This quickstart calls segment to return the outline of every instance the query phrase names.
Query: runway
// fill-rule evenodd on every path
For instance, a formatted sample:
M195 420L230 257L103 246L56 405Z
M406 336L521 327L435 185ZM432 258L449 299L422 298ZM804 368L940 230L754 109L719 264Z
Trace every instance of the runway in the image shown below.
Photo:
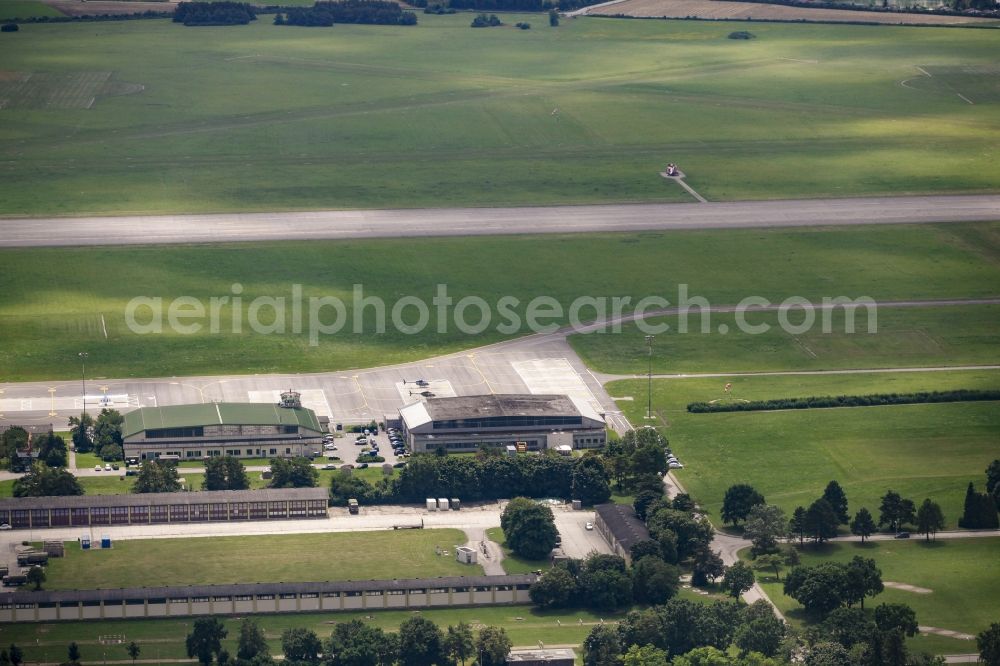
M0 247L164 244L257 241L562 233L612 232L882 224L904 224L1000 220L1000 195L962 195L853 198L682 204L636 204L534 207L370 210L103 217L26 218L0 219Z

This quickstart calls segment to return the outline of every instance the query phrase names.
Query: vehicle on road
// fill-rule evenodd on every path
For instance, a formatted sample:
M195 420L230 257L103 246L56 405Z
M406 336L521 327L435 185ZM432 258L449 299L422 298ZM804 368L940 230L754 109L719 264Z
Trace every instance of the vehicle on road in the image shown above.
M896 534L894 538L897 539L908 539L910 538L910 534L911 533L903 531L905 532L900 532Z
M11 525L7 523L2 523L4 524L0 524L0 530L4 531L13 529Z
M594 528L594 526L592 522L587 522L585 525L585 529L589 531L593 530Z
M332 470L337 469L337 466L333 464L327 464L322 467L323 470Z

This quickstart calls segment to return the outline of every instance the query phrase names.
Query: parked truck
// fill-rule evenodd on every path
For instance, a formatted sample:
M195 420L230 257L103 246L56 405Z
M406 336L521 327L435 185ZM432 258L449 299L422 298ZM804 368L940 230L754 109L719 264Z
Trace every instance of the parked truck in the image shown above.
M359 514L359 505L357 500L353 498L348 499L348 508L350 514Z

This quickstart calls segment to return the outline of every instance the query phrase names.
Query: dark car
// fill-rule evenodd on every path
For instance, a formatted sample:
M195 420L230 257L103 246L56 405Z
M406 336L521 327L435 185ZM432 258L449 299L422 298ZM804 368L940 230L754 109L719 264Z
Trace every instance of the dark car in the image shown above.
M405 462L398 462L393 465L394 468L402 468L406 466L408 464Z
M906 539L910 538L910 534L911 533L903 531L905 532L900 532L896 534L894 538L899 539Z

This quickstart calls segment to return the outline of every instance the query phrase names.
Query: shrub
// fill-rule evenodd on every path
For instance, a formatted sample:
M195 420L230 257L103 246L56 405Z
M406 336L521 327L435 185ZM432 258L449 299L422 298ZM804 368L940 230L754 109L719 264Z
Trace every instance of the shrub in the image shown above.
M858 396L831 396L776 399L741 403L708 403L702 402L690 403L686 409L691 413L703 413L749 411L763 411L818 408L856 407L910 404L1000 400L1000 390L975 390L960 389L948 391L924 392L901 394L874 394Z
M527 30L531 28L530 23L522 22L516 23L516 27L522 30Z
M729 39L742 40L747 40L754 39L755 35L747 31L733 31L728 36Z
M18 24L14 23L7 23L0 26L0 32L15 32L19 30Z
M487 15L485 14L478 14L473 20L471 24L472 28L493 27L502 26L503 24L501 20L494 14Z

